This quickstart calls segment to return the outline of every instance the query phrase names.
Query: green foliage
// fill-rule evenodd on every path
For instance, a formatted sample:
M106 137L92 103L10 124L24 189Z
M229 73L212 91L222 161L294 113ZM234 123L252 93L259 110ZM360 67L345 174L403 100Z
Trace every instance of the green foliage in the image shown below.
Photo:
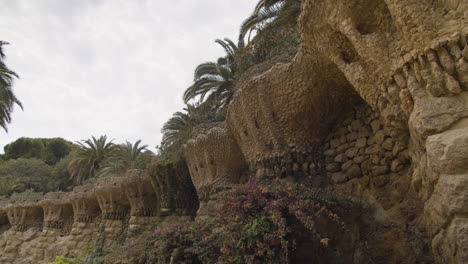
M108 158L113 156L117 149L115 144L107 140L107 136L102 136L99 138L92 137L92 139L85 140L81 142L78 142L78 149L71 153L72 158L69 164L68 168L71 174L74 186L83 183L86 179L95 177L97 171L101 168L108 159Z
M43 154L44 160L47 164L51 165L55 164L70 153L72 151L73 145L73 144L61 138L53 138L51 139L43 139L43 140L45 147L45 153Z
M52 171L51 178L48 184L48 190L51 191L68 191L71 189L72 185L71 175L68 169L69 164L72 159L71 156L67 156L63 158L53 167Z
M61 138L53 138L49 139L39 138L20 138L15 141L5 146L4 149L5 152L4 157L5 160L11 159L28 158L33 158L41 160L50 165L54 165L61 159L69 154L72 150L73 144Z
M74 258L70 258L62 256L58 256L53 260L55 261L48 263L51 264L100 264L103 262L95 260L98 258L96 251L97 252L101 252L102 250L102 246L103 245L99 244L99 238L96 244L96 245L91 246L89 247L81 253L78 257Z
M328 250L329 228L337 231L336 236L340 236L347 228L344 219L351 221L357 215L363 213L362 206L347 199L324 191L297 184L291 184L284 181L276 180L272 183L257 184L253 182L236 188L221 195L221 201L222 207L203 220L187 224L166 226L158 228L154 234L148 237L129 239L125 245L115 248L107 258L110 263L193 263L217 263L221 264L234 263L266 263L277 264L290 263L295 247L295 238L307 234L314 243L310 245L310 250L316 252ZM324 223L325 230L321 230L321 223Z
M235 58L235 67L238 74L242 74L253 66L273 59L278 56L286 54L294 54L299 46L301 42L299 34L295 27L285 28L287 27L278 27L274 24L269 24L264 26L260 31L260 28L254 39L243 52L239 53Z
M185 104L198 97L200 102L203 102L207 98L210 100L215 100L219 101L221 107L226 106L230 101L233 95L234 73L228 60L224 58L220 58L216 63L212 62L208 62L201 64L196 68L194 76L194 84L185 90L183 97Z
M8 177L1 177L0 180L0 196L8 196L15 192L19 192L23 190L25 188L20 184L18 184L14 178L10 176L6 176Z
M33 159L25 159L21 158L16 160L9 160L0 165L0 185L3 186L0 195L10 195L14 192L20 192L31 189L37 192L43 192L47 191L47 183L51 178L52 168L41 160Z
M190 104L183 110L186 112L178 112L174 113L172 118L165 123L162 130L163 136L161 146L158 146L159 152L166 159L181 159L183 155L182 151L182 147L191 137L193 128L198 125L205 123L210 123L222 121L225 119L226 110L220 110L216 100L209 100L203 103Z
M5 159L32 158L41 159L45 148L44 144L41 139L24 138L20 138L15 141L9 144L4 147Z
M294 27L297 23L297 19L300 13L301 4L302 0L260 0L257 4L252 15L243 22L241 26L240 35L240 40L243 41L245 36L248 32L252 33L252 31L260 31L267 25L272 24L276 27ZM250 39L247 41L250 42Z
M14 72L7 67L4 62L5 55L3 51L3 45L7 45L8 43L0 40L0 126L7 132L7 126L11 121L11 114L14 110L14 106L17 105L22 108L22 105L18 98L15 95L12 88L14 77L19 78L19 76Z
M116 176L123 176L130 169L134 169L136 164L137 159L148 146L146 145L140 146L142 140L137 140L134 145L127 141L125 144L117 145L115 151L107 159L105 164L101 167L97 173L97 177Z
M148 165L152 162L155 157L154 153L150 151L147 151L142 153L136 158L132 167L132 169L143 170L147 169Z
M105 250L105 239L103 234L99 234L95 242L95 244L83 252L77 260L77 264L103 264L104 262L104 256L105 256L107 252Z

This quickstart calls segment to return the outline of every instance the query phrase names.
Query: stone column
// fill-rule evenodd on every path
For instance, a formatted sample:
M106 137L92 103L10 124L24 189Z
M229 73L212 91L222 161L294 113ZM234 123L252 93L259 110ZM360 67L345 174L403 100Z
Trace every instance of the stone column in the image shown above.
M129 224L129 228L132 230L139 228L148 229L151 225L155 225L158 220L157 216L159 210L158 206L159 206L156 194L151 184L151 182L145 170L130 170L124 179L123 186L126 195L131 207Z
M227 130L224 123L209 124L204 127L200 127L193 132L195 136L184 145L184 153L190 173L191 178L197 191L198 197L200 201L200 207L197 213L198 216L208 214L217 201L210 201L210 196L219 192L230 188L235 185L246 181L248 177L248 168L243 155L238 146L233 136Z
M198 208L198 198L195 189L191 180L189 171L184 161L157 161L150 166L148 171L151 182L156 193L159 204L160 212L160 216L175 215L193 215Z

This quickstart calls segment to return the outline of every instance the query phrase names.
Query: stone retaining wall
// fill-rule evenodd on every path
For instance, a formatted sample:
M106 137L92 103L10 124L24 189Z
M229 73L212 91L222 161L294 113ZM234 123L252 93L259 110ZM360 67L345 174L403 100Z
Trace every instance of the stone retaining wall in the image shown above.
M156 192L152 187L150 177L143 171L129 171L126 177L118 178L102 178L95 184L79 186L69 193L49 193L42 197L19 198L10 200L10 202L0 204L0 263L47 263L51 261L57 256L78 256L86 249L93 244L98 236L105 238L105 245L109 246L125 238L127 232L137 232L141 234L154 232L156 226L177 222L189 221L193 219L193 215L173 214L160 218L159 205ZM178 187L183 193L183 186Z

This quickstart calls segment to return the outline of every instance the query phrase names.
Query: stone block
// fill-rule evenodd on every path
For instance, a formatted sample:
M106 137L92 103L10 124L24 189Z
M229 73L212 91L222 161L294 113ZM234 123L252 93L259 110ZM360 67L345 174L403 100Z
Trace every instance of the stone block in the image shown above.
M366 147L367 143L367 138L360 138L356 141L355 146L357 148L362 148Z
M345 155L349 158L353 158L357 155L358 151L358 149L356 148L351 148L345 151Z
M346 173L348 177L348 178L352 179L355 178L362 176L362 173L360 167L358 165L354 164L348 169Z
M463 129L457 129L428 137L426 144L428 159L429 172L435 174L456 174L468 171L468 127Z
M342 163L346 162L348 159L346 154L342 153L342 154L337 155L334 160L335 162Z
M347 181L347 177L346 174L345 174L341 172L336 172L338 173L333 173L331 176L331 178L332 182L337 183L342 183Z

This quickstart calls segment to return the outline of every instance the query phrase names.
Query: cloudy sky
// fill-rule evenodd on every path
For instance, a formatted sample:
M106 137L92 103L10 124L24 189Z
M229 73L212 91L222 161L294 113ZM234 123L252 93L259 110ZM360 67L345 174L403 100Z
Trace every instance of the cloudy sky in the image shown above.
M236 40L239 25L252 11L256 1L248 0L23 0L0 0L0 39L11 43L5 47L7 65L21 76L14 86L15 92L24 105L24 112L17 107L7 134L0 130L0 153L4 145L20 137L61 137L75 141L105 134L117 142L142 140L154 151L161 138L160 130L165 121L171 117L172 113L183 108L182 93L191 83L194 68L200 63L215 59L223 54L222 48L214 43L214 39L228 37Z

